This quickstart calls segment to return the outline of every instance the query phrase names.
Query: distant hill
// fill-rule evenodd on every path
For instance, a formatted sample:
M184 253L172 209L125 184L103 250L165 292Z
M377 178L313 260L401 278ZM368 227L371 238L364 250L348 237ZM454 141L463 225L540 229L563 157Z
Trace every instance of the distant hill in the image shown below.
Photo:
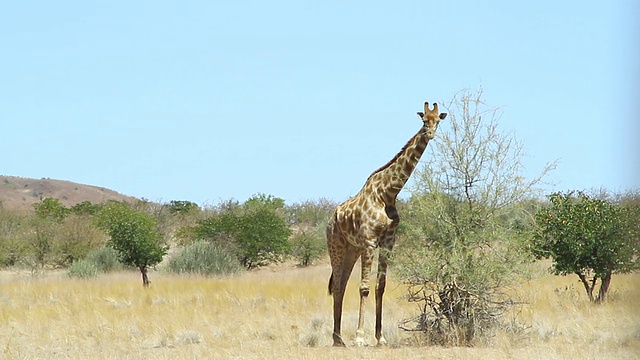
M41 201L41 199L49 197L59 199L62 204L69 207L84 201L89 201L93 203L103 203L110 200L123 201L136 201L137 199L133 197L124 195L106 188L88 185L80 184L68 181L49 179L48 178L36 179L0 175L0 203L5 209L9 209L23 211L33 211L33 204Z

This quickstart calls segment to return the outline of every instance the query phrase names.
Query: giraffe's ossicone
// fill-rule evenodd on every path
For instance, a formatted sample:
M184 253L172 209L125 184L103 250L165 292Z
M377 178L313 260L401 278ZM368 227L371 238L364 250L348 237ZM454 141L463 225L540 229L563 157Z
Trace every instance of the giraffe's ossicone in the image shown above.
M341 333L341 322L344 294L347 283L356 261L361 258L362 271L359 289L360 297L359 316L355 342L359 346L365 345L363 325L364 321L364 305L370 289L370 278L375 249L380 248L378 260L378 270L375 290L376 312L375 337L378 345L385 345L386 341L382 333L382 300L385 288L388 259L395 242L395 235L400 219L395 205L397 196L408 180L425 150L428 143L434 136L439 123L447 114L438 112L438 105L434 102L432 110L425 101L424 112L417 112L423 123L421 128L389 162L372 173L358 193L338 206L335 210L327 226L327 242L332 271L329 283L329 292L333 297L333 316L334 320L333 341L334 346L345 346Z

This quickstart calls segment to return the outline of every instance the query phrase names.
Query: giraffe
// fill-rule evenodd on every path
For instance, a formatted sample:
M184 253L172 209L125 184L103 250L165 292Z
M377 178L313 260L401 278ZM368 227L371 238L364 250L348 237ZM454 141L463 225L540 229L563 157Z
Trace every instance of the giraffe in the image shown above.
M375 249L379 247L377 281L375 293L376 311L375 336L378 345L386 345L386 341L382 333L382 300L386 282L386 274L389 256L395 243L395 234L400 220L395 205L397 196L407 181L425 150L430 139L434 137L439 122L446 117L447 113L438 113L438 103L433 103L433 110L429 109L429 102L424 103L424 112L417 113L423 122L422 127L389 162L372 173L368 178L360 191L354 196L337 206L327 226L327 241L332 271L328 286L329 294L333 296L333 316L334 320L333 339L333 346L346 346L341 336L341 327L342 307L346 286L356 261L361 257L361 278L359 288L360 300L358 324L355 343L358 347L365 345L363 325L364 319L364 306L370 290L370 278Z

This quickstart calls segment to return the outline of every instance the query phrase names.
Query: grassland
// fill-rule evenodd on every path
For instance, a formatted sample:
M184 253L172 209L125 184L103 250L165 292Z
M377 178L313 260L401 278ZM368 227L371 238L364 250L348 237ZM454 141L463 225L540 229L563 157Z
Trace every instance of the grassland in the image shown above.
M516 291L527 304L515 309L512 317L519 325L516 330L503 329L481 346L470 348L421 347L407 345L405 340L408 335L396 327L398 321L412 315L416 308L400 299L404 290L398 285L389 285L385 303L385 330L390 346L385 348L376 347L337 349L331 347L331 298L325 294L329 268L326 264L303 269L285 266L275 269L266 269L228 278L210 278L179 276L157 272L151 273L152 287L144 290L138 274L131 272L108 274L91 281L68 278L64 272L51 272L35 277L24 273L4 271L0 276L0 358L15 359L334 359L342 358L375 359L640 359L640 275L614 275L609 301L599 307L587 302L576 278L545 275L521 285ZM353 340L357 318L357 282L352 280L346 298L343 332L348 343ZM366 324L370 342L373 343L373 305L370 301Z

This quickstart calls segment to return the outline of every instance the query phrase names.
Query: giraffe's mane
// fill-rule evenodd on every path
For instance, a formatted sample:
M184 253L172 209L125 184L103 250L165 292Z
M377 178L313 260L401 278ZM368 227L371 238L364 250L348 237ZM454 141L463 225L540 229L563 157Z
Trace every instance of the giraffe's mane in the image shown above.
M411 138L409 140L394 157L385 164L373 172L371 174L368 178L367 181L373 176L378 173L386 169L394 163L405 151L408 147L414 140L416 137L420 135L420 131Z

